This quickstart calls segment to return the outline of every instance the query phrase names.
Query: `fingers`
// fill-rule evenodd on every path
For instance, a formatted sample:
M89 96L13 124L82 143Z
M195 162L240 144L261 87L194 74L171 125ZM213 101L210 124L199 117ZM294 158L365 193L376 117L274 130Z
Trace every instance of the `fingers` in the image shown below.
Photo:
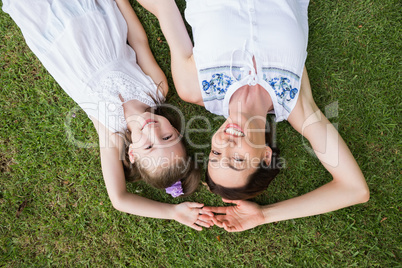
M231 232L238 232L241 230L236 230L238 229L234 226L229 226L225 221L223 224L223 227L226 231Z
M229 222L226 215L214 215L216 216L212 219L214 223L214 224L222 228L224 227L224 223L229 223Z
M240 230L239 230L234 226L230 226L228 221L224 220L220 220L213 218L213 221L215 225L221 228L224 228L226 231L231 232L240 232Z
M213 216L203 215L199 215L198 217L198 221L199 220L208 224L208 228L214 225L213 218L214 218ZM202 226L207 227L207 226L202 225Z
M211 220L215 217L208 215L198 215L198 219L204 221L213 221Z
M220 214L224 214L226 213L226 209L228 208L224 207L203 207L202 209L203 211L207 211Z
M229 222L229 221L226 215L215 215L216 220L222 222L222 223L225 222Z
M188 226L198 231L202 231L202 227L199 226L194 223L195 224L189 225Z
M202 210L204 209L200 209L199 212L200 215L206 215L212 217L214 216L213 212Z
M208 222L203 221L199 220L198 219L195 223L196 225L201 226L207 228L211 227L213 224L212 225Z
M212 218L213 223L217 226L221 228L223 228L223 226L222 222L216 219L217 218Z

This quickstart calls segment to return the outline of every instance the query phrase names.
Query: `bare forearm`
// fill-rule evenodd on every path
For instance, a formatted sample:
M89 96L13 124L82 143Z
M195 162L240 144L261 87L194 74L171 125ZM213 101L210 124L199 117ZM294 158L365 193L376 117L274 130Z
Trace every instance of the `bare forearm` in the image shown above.
M136 195L127 192L122 194L112 202L114 207L118 210L124 212L139 216L146 217L165 219L174 219L173 209L175 205L163 203L155 201Z
M297 218L305 217L324 213L337 210L346 207L360 203L366 202L368 199L368 190L363 187L357 188L348 188L341 184L333 181L315 190L304 195L274 204L262 207L265 220L264 223L268 223Z
M173 55L178 54L188 58L192 56L193 45L189 36L182 17L178 8L174 0L139 0L138 2L145 8L149 11L156 16L160 24L161 29L166 39L169 46L170 50Z
M165 75L157 63L147 43L141 45L137 45L135 52L137 56L137 62L140 67L145 74L151 77L155 84L158 85L163 92L163 95L166 96L168 92L168 84L167 79Z
M126 192L118 194L118 198L114 197L110 197L115 208L121 211L140 216L164 219L172 219L201 232L203 226L207 228L213 225L211 218L214 214L202 211L203 204L194 202L186 202L175 205L171 204L161 203Z
M155 83L160 86L162 90L164 95L166 96L168 91L168 86L166 77L158 65L150 49L147 36L143 27L132 7L128 0L118 0L116 2L119 8L127 23L128 29L128 33L127 37L129 45L133 48L136 53L137 58L137 62L145 74L149 75Z
M176 205L172 205L158 202L127 192L126 182L125 178L123 165L119 157L121 153L120 149L123 145L123 141L121 137L112 133L102 124L94 118L91 117L98 132L101 158L102 172L109 198L116 209L124 212L140 216L157 218L172 219L174 215L173 211Z
M126 21L128 29L127 38L132 47L135 43L148 42L147 36L144 29L130 3L128 0L116 0L117 5L121 13Z

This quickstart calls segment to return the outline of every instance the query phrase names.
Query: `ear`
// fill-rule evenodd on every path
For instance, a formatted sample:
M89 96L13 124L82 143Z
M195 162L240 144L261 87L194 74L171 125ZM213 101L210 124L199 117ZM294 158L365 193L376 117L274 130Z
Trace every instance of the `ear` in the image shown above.
M134 163L136 159L135 158L134 147L133 149L132 143L129 147L128 153L129 155L129 159L131 163Z
M182 136L184 135L180 135L182 134L175 128L174 129L180 138L184 137Z
M272 156L272 149L268 146L265 147L264 155L263 159L266 165L269 166L271 162Z

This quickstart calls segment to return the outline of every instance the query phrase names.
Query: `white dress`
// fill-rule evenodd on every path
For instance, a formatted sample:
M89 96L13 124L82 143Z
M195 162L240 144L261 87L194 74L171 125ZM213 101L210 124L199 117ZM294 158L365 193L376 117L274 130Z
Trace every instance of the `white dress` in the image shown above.
M216 114L229 116L229 102L232 95L242 86L259 84L269 93L273 102L276 121L286 120L296 104L299 95L302 73L307 54L308 29L307 12L309 0L187 0L185 14L187 22L191 25L195 44L193 52L198 72L199 83L205 108Z
M64 90L88 115L94 117L113 132L124 131L127 127L124 116L120 95L125 102L136 99L150 106L156 105L153 96L159 95L159 99L164 100L163 95L158 91L157 87L150 77L144 74L136 62L136 55L134 51L127 43L127 25L115 2L111 0L3 0L3 10L8 13L20 28L29 47Z

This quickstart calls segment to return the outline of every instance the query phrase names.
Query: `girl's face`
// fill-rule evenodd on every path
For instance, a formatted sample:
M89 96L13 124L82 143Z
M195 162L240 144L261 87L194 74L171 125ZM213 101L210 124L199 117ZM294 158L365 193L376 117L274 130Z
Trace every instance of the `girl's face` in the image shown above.
M176 161L185 157L186 153L184 146L180 141L181 137L179 133L170 123L166 118L149 112L145 112L134 119L136 124L131 130L132 132L132 143L129 150L130 160L133 164L134 161L140 161L141 166L151 172L155 172L158 168L168 167Z
M262 160L269 161L272 153L271 149L265 145L265 128L261 129L262 122L255 120L251 120L241 116L234 118L229 117L213 136L211 143L211 151L209 156L208 169L209 174L214 183L229 188L234 188L241 187L246 185L248 176L255 172ZM265 121L263 125L265 126Z

